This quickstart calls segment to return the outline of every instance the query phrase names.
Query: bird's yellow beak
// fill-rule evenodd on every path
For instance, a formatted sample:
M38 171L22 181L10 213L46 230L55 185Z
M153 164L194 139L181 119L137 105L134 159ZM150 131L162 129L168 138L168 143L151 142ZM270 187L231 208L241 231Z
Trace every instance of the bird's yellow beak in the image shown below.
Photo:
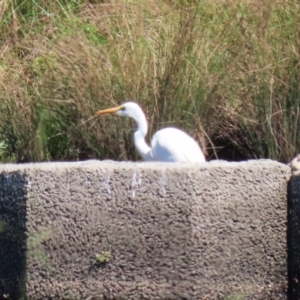
M116 107L103 110L100 110L96 112L96 115L101 115L112 114L118 112L118 111L123 109L123 106L120 106Z

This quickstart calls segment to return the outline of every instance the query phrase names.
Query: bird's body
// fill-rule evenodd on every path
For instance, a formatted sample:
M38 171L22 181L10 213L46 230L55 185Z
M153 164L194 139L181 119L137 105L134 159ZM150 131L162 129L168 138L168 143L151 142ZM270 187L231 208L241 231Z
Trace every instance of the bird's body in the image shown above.
M149 161L174 162L205 162L205 158L197 142L190 136L181 130L174 128L164 128L155 133L151 142L151 148L146 144L145 138L148 128L146 118L142 110L139 105L133 102L127 102L120 106L113 108L99 111L95 114L99 115L110 114L114 113L121 116L127 116L132 118L137 122L138 127L134 134L134 142L137 150L144 160Z
M198 145L195 140L181 130L174 128L164 128L155 133L153 137L151 142L152 154L155 161L180 162L204 162L205 160L204 156Z

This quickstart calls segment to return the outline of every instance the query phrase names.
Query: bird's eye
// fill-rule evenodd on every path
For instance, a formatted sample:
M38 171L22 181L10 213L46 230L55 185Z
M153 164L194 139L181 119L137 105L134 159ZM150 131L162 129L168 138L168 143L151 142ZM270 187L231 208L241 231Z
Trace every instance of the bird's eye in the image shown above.
M122 106L120 110L122 111L125 111L126 108L123 106L123 108Z

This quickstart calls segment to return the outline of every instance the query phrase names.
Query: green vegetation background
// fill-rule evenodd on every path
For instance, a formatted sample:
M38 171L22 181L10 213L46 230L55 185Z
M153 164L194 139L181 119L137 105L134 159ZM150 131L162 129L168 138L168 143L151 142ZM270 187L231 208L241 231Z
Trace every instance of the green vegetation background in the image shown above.
M120 104L130 99L139 102L147 115L150 124L148 140L157 129L173 125L187 131L200 143L208 159L219 157L225 159L270 158L285 162L290 161L300 150L300 140L297 135L300 123L299 116L300 92L300 6L299 1L254 0L250 1L218 0L209 1L167 0L119 0L114 1L80 0L1 0L0 5L0 160L17 162L71 160L90 158L125 160L138 160L132 141L133 124L129 119L114 117L92 118L97 110Z

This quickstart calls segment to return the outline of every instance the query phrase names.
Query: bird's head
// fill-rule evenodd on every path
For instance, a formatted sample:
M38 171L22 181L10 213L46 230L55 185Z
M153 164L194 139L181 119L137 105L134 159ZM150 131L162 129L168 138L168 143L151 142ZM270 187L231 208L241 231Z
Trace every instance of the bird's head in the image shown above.
M130 117L136 119L142 114L143 114L142 110L138 104L133 102L127 102L119 106L103 110L96 112L96 115L98 115L115 114L121 116L125 116Z

